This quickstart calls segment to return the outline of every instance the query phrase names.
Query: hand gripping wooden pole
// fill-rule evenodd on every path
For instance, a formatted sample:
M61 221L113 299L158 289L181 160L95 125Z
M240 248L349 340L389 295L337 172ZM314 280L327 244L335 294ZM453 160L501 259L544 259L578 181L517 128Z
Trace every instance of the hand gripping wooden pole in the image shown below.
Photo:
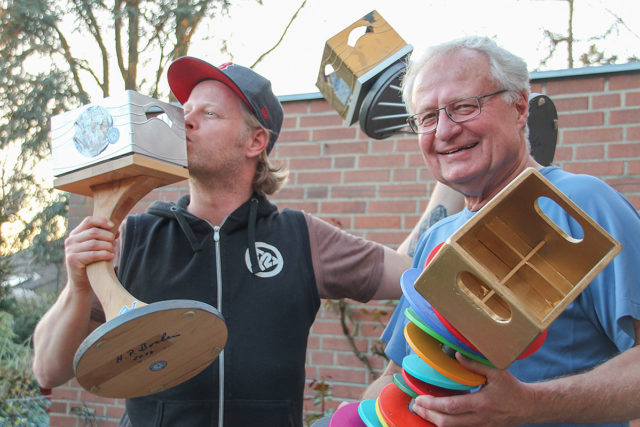
M146 304L128 293L117 279L112 263L104 261L87 265L87 272L91 285L104 310L106 322L90 334L79 346L74 359L74 368L77 380L83 388L97 395L116 398L132 398L156 393L173 387L195 376L213 362L224 348L227 337L227 329L222 316L213 306L194 300L170 300ZM105 159L89 166L84 165L78 170L66 172L54 180L54 187L66 191L92 196L94 200L93 215L109 218L114 224L115 233L133 206L153 189L186 179L188 175L187 168L131 152L124 156ZM163 141L160 135L170 130L161 121L144 116L141 121L150 126L142 130L157 136L155 141L161 145ZM153 132L148 131L151 126L161 126ZM173 120L183 117L180 110ZM56 152L55 140L52 148ZM184 136L180 142L184 144Z

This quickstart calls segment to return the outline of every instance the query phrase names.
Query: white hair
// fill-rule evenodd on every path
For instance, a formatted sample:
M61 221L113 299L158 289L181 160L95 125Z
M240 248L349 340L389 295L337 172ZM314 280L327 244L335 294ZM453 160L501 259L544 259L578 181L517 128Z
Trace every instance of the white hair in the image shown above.
M411 58L408 64L402 87L403 99L410 114L414 114L412 103L412 93L415 80L419 72L428 62L460 49L469 49L477 51L483 54L488 58L490 66L490 76L495 83L502 88L512 91L505 94L506 99L511 98L511 102L515 102L519 96L515 92L526 91L528 97L530 91L529 74L526 63L523 59L506 50L487 37L473 36L468 36L430 47L415 59Z

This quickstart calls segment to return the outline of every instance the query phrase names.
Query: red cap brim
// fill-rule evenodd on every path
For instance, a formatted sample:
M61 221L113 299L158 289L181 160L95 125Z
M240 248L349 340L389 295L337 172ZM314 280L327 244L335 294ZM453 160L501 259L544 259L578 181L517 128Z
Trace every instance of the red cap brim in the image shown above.
M170 88L178 101L183 104L187 101L193 88L202 81L207 80L214 80L222 82L230 88L252 109L250 104L243 93L238 87L226 74L216 67L206 62L196 58L190 57L182 57L175 60L170 66L167 72L167 76Z

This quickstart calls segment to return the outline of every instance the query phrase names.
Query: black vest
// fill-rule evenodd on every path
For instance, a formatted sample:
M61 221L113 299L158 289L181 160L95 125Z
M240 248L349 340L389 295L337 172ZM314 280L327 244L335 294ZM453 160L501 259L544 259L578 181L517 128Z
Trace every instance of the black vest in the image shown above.
M308 334L320 304L312 265L307 224L302 213L286 209L281 212L263 196L255 195L227 218L218 230L209 223L186 212L188 196L181 198L177 204L156 201L144 214L130 216L127 220L123 251L118 275L125 288L140 301L147 303L172 299L193 299L218 307L217 294L219 276L222 288L222 313L228 329L228 339L224 352L225 371L224 394L224 425L229 427L262 426L302 426L302 413L305 372L305 359ZM216 426L218 421L219 367L217 361L190 380L164 392L126 401L126 413L134 426ZM256 274L252 273L247 264L260 265ZM252 246L258 250L252 252L247 249Z

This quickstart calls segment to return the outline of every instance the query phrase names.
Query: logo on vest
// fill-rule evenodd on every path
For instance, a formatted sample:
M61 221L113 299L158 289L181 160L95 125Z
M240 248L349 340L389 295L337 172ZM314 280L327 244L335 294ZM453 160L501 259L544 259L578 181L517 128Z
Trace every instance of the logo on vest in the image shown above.
M264 242L256 242L256 250L258 261L259 272L255 273L256 276L266 278L276 276L282 270L284 263L283 257L277 248ZM245 253L245 262L247 267L251 272L251 261L248 248Z

